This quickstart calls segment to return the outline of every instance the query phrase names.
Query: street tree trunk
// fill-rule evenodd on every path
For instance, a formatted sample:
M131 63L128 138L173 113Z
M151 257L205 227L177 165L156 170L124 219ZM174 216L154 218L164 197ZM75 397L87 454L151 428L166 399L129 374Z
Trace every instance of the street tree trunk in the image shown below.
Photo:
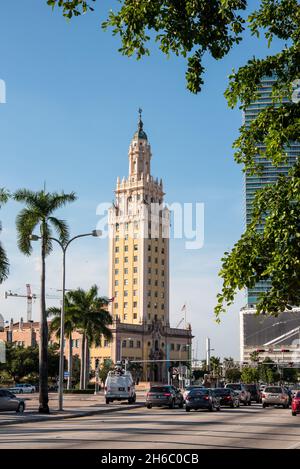
M69 347L68 366L68 370L69 374L67 382L67 388L68 390L72 388L72 356L73 352L72 350L73 346L72 339L72 332L70 332L69 337Z
M40 314L40 330L39 353L39 413L47 414L49 413L48 398L48 327L46 311L45 292L45 258L46 254L44 234L44 228L42 231L42 236L41 259L42 263L41 270L41 291Z
M86 338L85 333L82 334L81 349L81 353L80 372L80 390L83 390L84 388L84 379L85 361L85 344Z

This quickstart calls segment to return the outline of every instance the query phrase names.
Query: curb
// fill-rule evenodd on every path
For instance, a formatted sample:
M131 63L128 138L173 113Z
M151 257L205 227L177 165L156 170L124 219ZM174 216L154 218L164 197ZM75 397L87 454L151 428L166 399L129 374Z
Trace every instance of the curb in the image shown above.
M144 407L144 404L133 404L133 405L114 408L111 408L87 411L83 411L77 414L73 414L59 415L51 417L45 416L24 418L18 421L12 420L1 422L0 420L0 426L15 425L26 423L43 422L55 421L76 418L90 416L98 414L102 414L121 411L124 410L129 410L141 407Z

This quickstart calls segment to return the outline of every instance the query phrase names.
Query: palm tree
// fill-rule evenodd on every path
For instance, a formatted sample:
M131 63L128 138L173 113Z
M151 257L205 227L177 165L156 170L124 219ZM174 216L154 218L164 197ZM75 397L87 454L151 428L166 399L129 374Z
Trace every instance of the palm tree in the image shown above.
M210 364L212 369L213 375L213 377L217 379L218 382L218 380L220 375L221 367L221 361L219 357L212 356L210 359Z
M109 327L113 322L112 317L106 309L108 303L107 299L98 296L98 289L96 285L93 285L87 292L80 288L79 289L68 292L68 298L73 309L77 309L77 312L80 318L78 328L82 335L81 362L80 385L80 389L84 389L87 385L89 372L89 349L92 345L99 346L101 342L102 335L107 340L111 339L112 335L111 331Z
M73 358L73 346L72 333L77 329L80 322L80 317L77 308L73 306L70 302L69 297L69 292L67 292L65 296L65 324L64 322L65 335L68 340L69 344L68 363L68 380L67 389L70 389L72 385L72 372L73 364L72 366ZM61 316L61 308L54 307L50 307L47 311L48 316L54 316L51 321L50 328L50 332L56 332L56 336L60 338Z
M256 364L259 362L259 352L257 351L253 351L252 353L251 351L249 358L250 356L250 361Z
M0 283L1 283L8 277L9 269L9 264L7 256L5 251L1 243L0 244ZM9 197L9 193L4 189L0 187L0 207L5 203L6 203ZM1 225L1 221L0 223L0 233L2 229Z
M73 192L69 194L61 193L49 193L44 190L36 192L25 189L20 189L14 195L14 199L19 202L25 203L26 207L22 209L17 216L16 223L18 235L18 246L22 253L29 256L32 252L32 247L31 242L33 233L36 227L39 227L41 243L41 289L40 312L40 331L39 354L39 413L49 413L48 398L48 331L46 307L45 296L45 258L52 250L52 234L53 230L57 235L62 244L67 243L69 236L69 230L66 221L57 218L53 216L54 212L68 203L77 199Z

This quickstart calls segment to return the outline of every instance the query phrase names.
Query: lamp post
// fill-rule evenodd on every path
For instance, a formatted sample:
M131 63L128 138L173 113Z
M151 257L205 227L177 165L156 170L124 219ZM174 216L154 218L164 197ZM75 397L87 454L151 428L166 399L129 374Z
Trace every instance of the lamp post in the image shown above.
M65 284L66 262L66 253L67 249L72 242L76 239L89 236L99 237L103 234L101 230L93 230L92 232L83 234L77 235L72 238L64 245L59 239L52 237L49 238L57 243L58 243L62 250L63 257L62 270L62 296L61 313L60 336L60 347L59 370L58 397L59 403L59 411L63 411L63 392L64 370L64 336L65 314L65 290L66 292ZM31 235L30 238L32 241L36 241L42 238L37 235Z
M210 348L210 338L207 337L206 340L206 363L208 371L209 373L210 371L210 352L215 350L212 348Z
M120 360L122 363L122 351L123 347L122 345L123 341L130 340L134 340L130 337L126 337L128 338L121 338L120 341ZM126 368L127 362L125 359L125 366L124 368L126 373Z

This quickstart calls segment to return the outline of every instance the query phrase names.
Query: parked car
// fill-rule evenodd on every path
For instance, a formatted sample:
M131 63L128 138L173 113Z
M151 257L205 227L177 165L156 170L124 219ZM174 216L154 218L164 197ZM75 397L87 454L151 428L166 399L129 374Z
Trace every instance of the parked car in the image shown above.
M185 403L185 401L187 396L191 390L195 389L199 389L204 388L204 386L198 385L190 385L186 387L183 393L183 399Z
M0 411L15 411L19 413L23 413L25 409L25 403L23 399L19 398L16 397L12 392L7 389L0 389Z
M121 369L117 369L113 371L109 371L105 383L104 392L106 403L106 405L115 400L119 401L126 400L131 404L136 401L136 395L134 382L132 376L130 372Z
M251 396L250 392L246 389L244 384L240 383L229 383L225 385L226 390L227 388L231 389L238 395L240 403L242 403L249 406L251 405Z
M179 408L183 408L184 401L183 396L180 390L171 385L152 385L150 389L146 396L146 406L149 410L154 406L167 406L172 409L173 409L177 404Z
M229 388L217 388L212 390L214 395L218 397L220 400L220 405L223 406L229 406L232 408L236 408L240 406L239 396L231 389Z
M36 387L33 385L26 383L18 383L20 384L16 384L14 387L10 388L10 391L16 394L31 393L37 392L36 391Z
M300 391L297 391L297 392L293 398L292 401L292 415L295 416L300 413Z
M289 406L289 396L286 392L284 388L280 386L266 386L266 387L262 393L262 405L264 408L269 406L270 405L279 405L283 407L284 408L288 408Z
M206 409L210 411L216 410L220 412L220 398L213 392L214 390L207 388L200 389L194 389L190 391L186 398L186 402L185 407L187 413L192 409Z
M246 390L250 392L251 401L255 401L256 403L260 403L261 401L261 393L259 389L259 386L255 384L246 384L244 385L246 389Z

